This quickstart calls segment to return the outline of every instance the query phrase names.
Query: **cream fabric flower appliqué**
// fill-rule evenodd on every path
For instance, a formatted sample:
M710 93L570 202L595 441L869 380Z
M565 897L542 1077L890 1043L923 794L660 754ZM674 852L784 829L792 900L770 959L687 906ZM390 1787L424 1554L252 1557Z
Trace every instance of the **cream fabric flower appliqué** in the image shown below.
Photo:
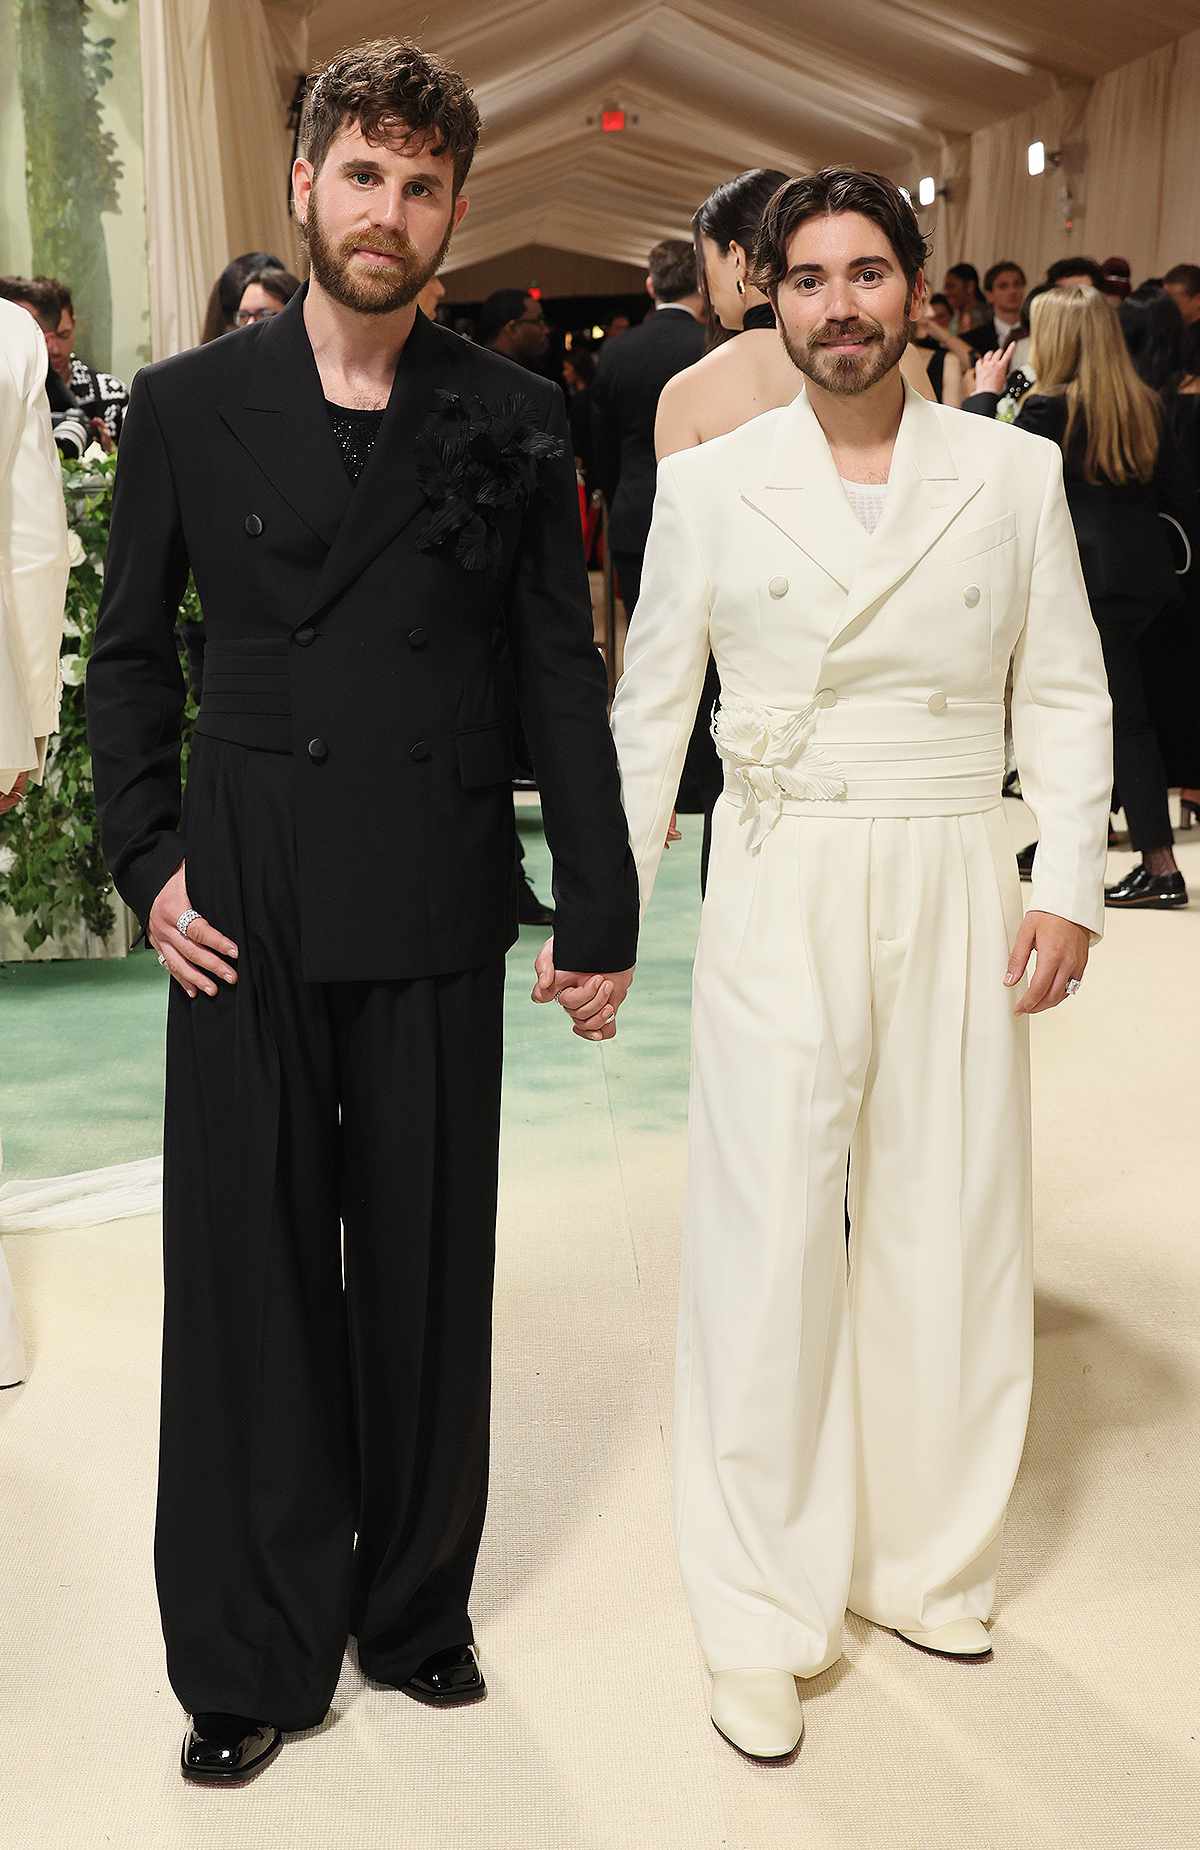
M846 781L821 749L811 744L818 708L814 701L798 712L739 704L722 704L714 710L711 731L717 749L741 795L740 820L750 828L749 849L756 853L781 816L785 799L834 800L847 797Z

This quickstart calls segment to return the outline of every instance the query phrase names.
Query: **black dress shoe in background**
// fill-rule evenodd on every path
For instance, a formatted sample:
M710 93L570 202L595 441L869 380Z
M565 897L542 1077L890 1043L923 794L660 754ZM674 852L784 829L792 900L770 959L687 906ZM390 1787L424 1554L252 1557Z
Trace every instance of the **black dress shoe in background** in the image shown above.
M457 1646L434 1654L423 1663L410 1679L398 1686L416 1700L437 1707L457 1707L482 1700L488 1693L472 1646Z
M1131 909L1173 909L1187 906L1189 902L1188 892L1182 873L1177 871L1167 875L1153 875L1143 863L1134 867L1121 881L1105 889L1105 903L1108 907Z
M518 884L518 922L522 925L545 927L553 927L555 920L555 912L541 901L527 879L522 878Z
M196 1713L184 1741L181 1760L183 1778L194 1782L221 1785L243 1784L262 1771L277 1757L282 1745L282 1734L278 1728L246 1718L226 1713Z

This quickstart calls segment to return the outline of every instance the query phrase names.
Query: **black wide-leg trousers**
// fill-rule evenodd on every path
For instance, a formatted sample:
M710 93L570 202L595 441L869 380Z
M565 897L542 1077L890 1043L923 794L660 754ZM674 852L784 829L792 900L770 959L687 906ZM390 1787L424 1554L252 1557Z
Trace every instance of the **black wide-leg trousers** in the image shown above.
M491 1321L502 1033L503 962L448 976L386 982L307 983L301 978L290 758L200 737L194 746L185 817L190 901L239 945L238 986L193 1001L173 985L169 1007L165 1157L165 1309L156 1573L171 1685L186 1710L237 1712L293 1731L318 1724L328 1709L351 1631L367 1675L398 1684L432 1652L473 1638L467 1607L487 1496Z

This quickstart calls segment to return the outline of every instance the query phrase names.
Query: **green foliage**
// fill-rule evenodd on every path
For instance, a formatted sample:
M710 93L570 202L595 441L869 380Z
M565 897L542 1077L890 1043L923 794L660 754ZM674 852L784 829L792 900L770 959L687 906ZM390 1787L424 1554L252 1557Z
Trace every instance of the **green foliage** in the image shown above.
M27 922L23 939L35 951L46 939L80 923L98 936L106 936L116 924L112 890L101 856L86 732L84 673L93 643L102 590L116 459L93 448L86 460L62 464L73 559L68 585L61 662L63 686L59 729L51 743L44 783L30 788L24 800L0 820L0 901ZM197 621L201 614L194 586L190 581L180 617ZM189 694L184 720L184 763L196 710Z
M26 188L33 248L33 272L58 277L71 287L81 323L81 344L95 366L111 367L111 289L101 213L116 211L121 170L115 138L103 126L99 97L112 75L112 39L89 40L85 31L90 10L86 0L19 0L20 83L26 142Z

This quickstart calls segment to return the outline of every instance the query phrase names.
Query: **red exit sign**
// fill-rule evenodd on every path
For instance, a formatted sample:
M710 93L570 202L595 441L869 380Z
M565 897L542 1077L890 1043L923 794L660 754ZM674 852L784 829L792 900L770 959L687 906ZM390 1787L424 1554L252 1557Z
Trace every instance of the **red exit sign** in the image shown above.
M601 125L603 133L614 133L624 131L626 127L626 112L622 109L609 109L603 111L601 117Z

